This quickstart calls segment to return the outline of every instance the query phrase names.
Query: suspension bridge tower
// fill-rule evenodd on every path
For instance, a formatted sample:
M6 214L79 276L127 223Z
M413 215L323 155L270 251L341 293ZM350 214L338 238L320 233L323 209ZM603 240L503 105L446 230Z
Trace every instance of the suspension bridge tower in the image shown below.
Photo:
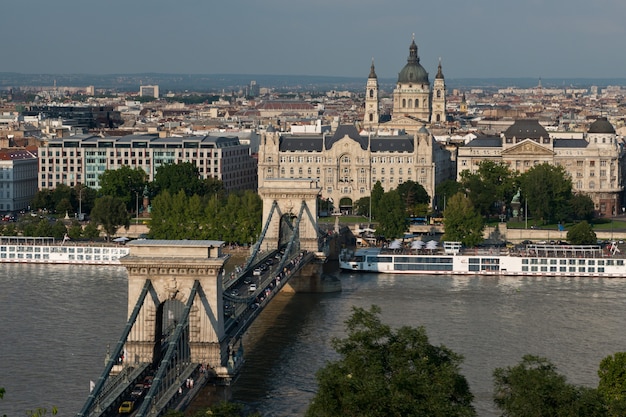
M200 240L196 241L174 240L140 240L130 243L132 253L121 260L128 272L128 315L137 314L137 318L128 336L125 346L127 360L131 363L155 363L161 359L162 342L170 336L178 323L184 320L183 314L187 305L191 306L187 314L189 326L185 338L187 354L191 363L204 364L215 370L217 374L223 373L228 374L228 370L222 369L228 360L227 347L220 344L224 339L223 295L222 290L223 266L229 257L221 252L224 242ZM151 281L150 289L141 306L135 305L145 287L146 281Z
M285 232L284 227L291 221L285 222L285 219L294 219L300 216L298 227L300 250L311 252L316 252L320 251L319 245L317 221L317 199L321 191L316 180L312 179L279 179L266 179L258 191L263 201L263 217L262 224L268 225L263 241L264 249L277 249Z

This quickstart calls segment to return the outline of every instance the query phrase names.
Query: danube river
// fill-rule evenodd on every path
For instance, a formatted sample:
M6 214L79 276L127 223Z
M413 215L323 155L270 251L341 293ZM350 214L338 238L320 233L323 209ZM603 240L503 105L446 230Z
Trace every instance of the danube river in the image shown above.
M595 387L598 381L597 371L600 360L609 354L626 350L626 279L446 277L338 273L343 285L342 293L281 295L275 298L250 330L245 342L246 360L242 374L232 390L233 400L240 401L267 416L302 416L316 389L315 370L337 357L330 346L331 338L344 336L344 321L350 316L352 306L367 308L374 303L382 308L382 321L394 327L404 325L425 327L431 343L444 345L464 356L462 371L469 381L478 415L490 417L498 415L492 404L492 373L495 368L516 365L527 352L551 359L571 383ZM6 388L5 398L0 401L0 415L19 416L32 408L58 406L60 416L74 416L88 395L89 380L96 380L104 366L107 343L114 347L123 329L127 312L126 271L115 267L75 266L0 265L0 387Z

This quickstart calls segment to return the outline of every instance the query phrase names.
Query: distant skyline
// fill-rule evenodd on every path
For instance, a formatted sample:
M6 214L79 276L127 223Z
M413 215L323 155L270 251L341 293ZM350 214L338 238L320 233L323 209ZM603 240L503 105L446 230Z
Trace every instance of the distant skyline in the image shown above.
M624 51L626 4L623 0L530 0L523 2L504 0L452 0L437 2L350 0L231 0L218 2L198 0L165 1L119 0L97 3L80 0L19 0L3 5L3 22L0 26L0 37L3 41L0 72L63 74L133 74L146 72L180 74L250 74L367 77L372 58L379 78L395 78L406 62L413 33L421 62L433 81L440 57L445 78L488 78L511 77L552 78L626 78L626 55Z

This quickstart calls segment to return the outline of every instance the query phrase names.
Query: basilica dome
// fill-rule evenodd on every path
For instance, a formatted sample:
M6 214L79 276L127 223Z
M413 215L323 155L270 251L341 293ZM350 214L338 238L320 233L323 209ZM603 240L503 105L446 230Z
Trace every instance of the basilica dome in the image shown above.
M611 134L616 134L615 130L612 124L608 121L606 117L600 117L594 122L589 126L588 133Z
M400 72L398 78L398 83L429 83L428 74L424 68L419 62L419 58L417 52L417 46L414 40L410 46L410 53L406 64Z

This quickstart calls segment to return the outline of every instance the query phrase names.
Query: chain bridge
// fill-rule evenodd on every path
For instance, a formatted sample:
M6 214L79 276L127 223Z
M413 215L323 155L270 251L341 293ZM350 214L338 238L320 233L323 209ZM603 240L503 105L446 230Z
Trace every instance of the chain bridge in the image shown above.
M322 264L341 244L338 226L333 230L321 230L317 223L317 197L320 191L316 181L297 179L267 180L259 192L263 201L263 228L246 261L231 274L225 274L224 265L230 257L222 252L224 241L161 240L141 240L130 242L130 255L121 259L128 272L128 320L115 347L107 352L106 366L77 416L81 417L126 414L137 416L159 416L169 409L184 410L203 385L208 383L229 385L235 380L243 364L242 337L258 315L279 291L327 292L341 290L339 280L322 274Z

